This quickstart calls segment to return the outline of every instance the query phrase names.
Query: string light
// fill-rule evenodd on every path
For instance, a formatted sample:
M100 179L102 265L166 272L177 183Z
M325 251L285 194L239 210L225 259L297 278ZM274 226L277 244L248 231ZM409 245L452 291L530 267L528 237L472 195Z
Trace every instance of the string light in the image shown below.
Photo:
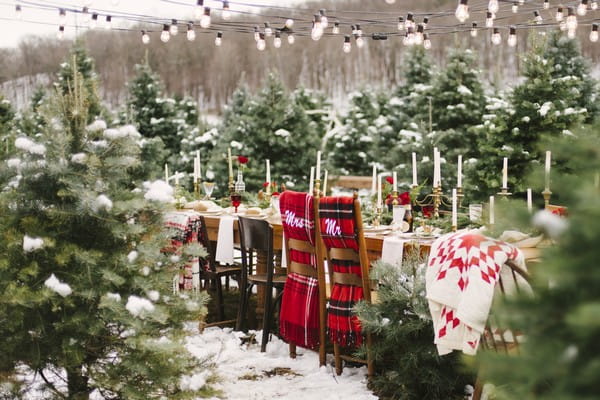
M598 23L594 23L593 22L591 31L589 37L589 38L591 42L597 42L599 38L599 25Z
M326 29L328 26L328 19L325 12L325 9L318 10L321 17L321 25L323 29Z
M566 23L565 26L568 31L575 31L577 28L578 24L577 17L576 17L574 9L572 7L568 7L568 15L566 19Z
M543 19L539 11L535 10L534 13L534 20L536 24L541 24L543 21Z
M59 25L64 26L66 23L66 10L61 8L60 10L59 8Z
M144 30L141 31L142 35L142 43L147 45L148 44L150 43L150 37L146 31Z
M105 23L104 27L106 30L110 30L112 27L112 17L109 15L107 15L105 19Z
M563 19L564 15L563 11L563 7L561 6L560 5L557 9L555 16L555 20L558 22L561 22Z
M509 36L507 42L510 47L515 47L517 43L516 27L514 26L510 26L509 31Z
M171 36L176 36L178 33L178 22L176 19L172 19L171 22L170 29L169 27L169 32Z
M165 24L163 26L163 30L161 34L160 38L163 43L167 43L170 40L169 25Z
M231 19L231 13L229 3L229 1L223 1L222 10L222 18L227 21Z
M21 20L22 18L22 10L21 5L17 4L16 6L15 4L15 15L16 19Z
M424 40L423 34L424 32L424 28L422 24L419 24L417 27L417 31L414 37L414 44L417 45L422 45Z
M357 34L362 36L363 34L363 32L361 28L360 24L356 24L356 30Z
M204 0L197 0L197 4L195 10L195 19L199 21L202 17L204 12Z
M472 24L472 29L471 27L470 33L471 37L475 38L478 35L477 24L478 23L474 22Z
M422 24L424 29L426 29L429 22L429 18L428 17L424 17L423 20Z
M282 43L281 39L281 35L279 30L278 29L275 33L275 37L273 42L273 46L276 48L280 48Z
M349 35L345 35L345 37L343 47L343 52L346 53L350 53L351 51L351 39Z
M290 29L292 28L294 24L294 20L290 18L288 18L285 23L285 27L288 27L286 28Z
M320 40L323 34L323 29L321 23L321 17L319 14L315 14L314 17L313 26L311 32L311 38L315 41L316 41Z
M187 40L190 41L194 41L196 38L196 34L194 30L193 23L188 23L187 28Z
M268 37L272 36L273 32L272 28L271 27L269 22L265 22L264 25L264 32L266 37Z
M398 22L397 27L398 31L402 31L403 30L405 25L404 24L404 19L401 15L398 19ZM466 1L468 0L463 0Z
M91 19L89 23L89 27L90 29L94 29L97 27L98 15L97 13L93 13Z
M491 36L491 41L494 45L498 45L501 44L502 40L501 36L499 32L499 27L498 29L497 27L493 29L493 33Z
M499 7L498 0L489 0L488 6L488 10L494 14L496 14L498 11Z
M215 40L215 46L220 47L222 45L222 41L223 33L220 31L218 31Z
M518 4L515 0L515 2L513 2L512 7L512 11L513 13L517 13L518 12L518 8L519 8Z
M543 7L543 9L547 9L545 10L549 9L550 5L549 0L544 0Z
M211 11L209 7L205 7L204 10L203 14L200 19L200 26L205 29L209 28L211 24L211 18L210 13Z
M260 34L259 32L259 39L257 42L257 49L260 51L264 51L266 47L265 34L261 32Z
M340 31L339 26L339 21L336 21L334 24L333 28L332 29L332 34L336 34L335 35L339 34Z
M256 26L254 28L254 39L257 43L260 38L260 35L259 28L260 27Z
M289 32L288 34L287 41L288 39L288 44L293 45L295 42L295 37L292 32Z
M592 0L592 2L590 4L590 8L595 11L596 10L598 9L598 2L596 0Z
M404 38L403 40L403 44L407 46L411 46L414 45L414 28L412 27L408 27Z
M429 50L431 47L431 42L427 33L426 33L422 36L424 37L423 44L424 49Z
M89 24L89 23L91 16L89 12L89 10L87 6L84 6L82 10L83 17L83 21L85 24Z
M64 37L64 28L65 30L64 26L60 25L62 26L59 26L59 30L57 34L57 38L60 40L62 40Z
M486 13L486 19L485 24L487 28L489 28L493 27L494 21L493 14L492 12L488 10Z
M585 16L587 12L588 0L581 0L581 1L577 8L577 14L581 16Z
M519 0L519 5L523 5L524 4L524 0Z
M405 29L407 29L412 28L414 31L415 25L414 18L412 13L408 13L406 19L405 25Z

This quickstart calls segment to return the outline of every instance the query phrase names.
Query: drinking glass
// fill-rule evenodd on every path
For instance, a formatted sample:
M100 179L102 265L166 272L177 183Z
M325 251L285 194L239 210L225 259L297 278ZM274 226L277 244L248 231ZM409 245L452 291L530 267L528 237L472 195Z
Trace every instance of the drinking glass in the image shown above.
M202 184L206 197L206 199L210 199L215 186L215 183L213 182L202 182Z
M237 213L238 213L238 207L240 206L242 199L242 198L241 194L237 193L232 193L230 196L232 206L234 207L234 212Z

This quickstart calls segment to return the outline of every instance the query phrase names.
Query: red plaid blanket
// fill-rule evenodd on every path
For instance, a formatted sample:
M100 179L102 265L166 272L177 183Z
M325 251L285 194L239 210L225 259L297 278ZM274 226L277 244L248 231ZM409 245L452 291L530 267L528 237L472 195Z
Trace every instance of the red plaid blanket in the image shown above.
M280 334L287 341L305 348L316 349L319 345L319 296L317 279L291 272L287 277L283 294L280 315ZM313 196L308 194L290 191L285 191L280 196L280 210L282 217L282 224L286 238L308 241L313 245L315 244L314 207ZM316 258L312 254L295 250L290 250L289 259L292 261L313 266L316 270Z
M363 340L359 319L351 310L358 300L365 299L362 287L347 285L334 284L332 288L328 311L328 333L331 341L345 347L358 347ZM350 197L325 197L320 199L319 207L321 236L327 249L336 248L350 248L358 251L358 244L356 232L354 209L354 199ZM329 267L335 272L346 273L353 273L361 276L361 266L357 263L333 259Z

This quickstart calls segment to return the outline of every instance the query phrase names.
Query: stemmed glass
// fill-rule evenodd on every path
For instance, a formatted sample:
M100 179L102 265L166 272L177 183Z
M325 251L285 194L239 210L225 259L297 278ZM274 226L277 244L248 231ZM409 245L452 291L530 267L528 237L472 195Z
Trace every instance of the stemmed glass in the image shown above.
M241 193L233 192L230 196L232 206L234 207L234 211L237 215L238 211L238 207L241 205L242 199Z
M212 193L215 187L215 183L213 182L208 182L204 181L206 182L202 182L202 184L206 197L207 200L210 200Z

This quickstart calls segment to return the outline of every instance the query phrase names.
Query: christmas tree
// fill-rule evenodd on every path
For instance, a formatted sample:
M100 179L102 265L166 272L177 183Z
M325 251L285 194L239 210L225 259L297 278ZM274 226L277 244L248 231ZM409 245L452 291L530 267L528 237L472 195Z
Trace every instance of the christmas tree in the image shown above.
M15 114L12 107L11 103L0 94L0 160L5 159L7 155L11 153L12 142L14 141L14 136L12 133L12 126L13 128Z
M206 296L202 294L177 295L171 292L171 279L189 255L204 253L198 245L185 248L182 254L169 256L161 252L167 243L162 227L162 209L159 201L167 201L172 197L163 182L146 183L143 190L134 187L131 168L140 163L139 133L132 125L108 129L100 119L88 126L90 101L82 74L74 72L64 93L59 91L40 110L46 122L44 131L34 137L20 136L15 142L18 153L9 165L11 179L0 195L0 315L3 346L0 356L0 375L21 374L43 378L43 392L46 397L85 399L95 396L106 398L146 399L151 398L187 399L212 392L206 383L210 378L210 371L188 353L184 346L184 322L198 319L203 313ZM14 397L17 389L3 386L1 390L12 390ZM70 71L78 71L75 58Z

